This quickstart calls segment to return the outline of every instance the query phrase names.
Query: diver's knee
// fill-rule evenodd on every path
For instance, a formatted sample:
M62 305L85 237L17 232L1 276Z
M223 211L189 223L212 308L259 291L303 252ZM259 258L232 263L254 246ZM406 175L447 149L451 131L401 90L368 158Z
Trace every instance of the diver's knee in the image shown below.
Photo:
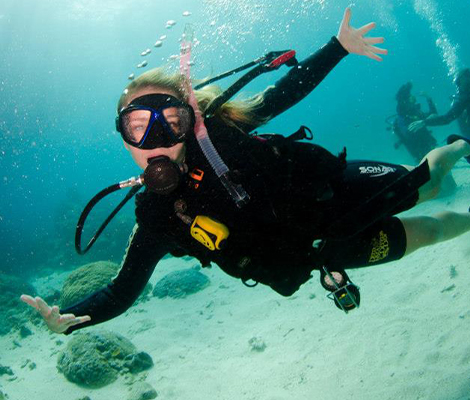
M440 221L434 217L426 216L406 218L401 219L405 230L407 247L405 255L408 255L420 248L435 244L439 242L443 234L443 228Z
M464 154L470 154L470 143L465 140L461 139L456 141L449 145L452 146L455 150L456 151L461 152Z
M442 180L438 181L431 179L431 181L430 181L424 185L418 190L419 194L419 199L422 203L422 201L427 201L435 198L439 195L441 187L441 184Z

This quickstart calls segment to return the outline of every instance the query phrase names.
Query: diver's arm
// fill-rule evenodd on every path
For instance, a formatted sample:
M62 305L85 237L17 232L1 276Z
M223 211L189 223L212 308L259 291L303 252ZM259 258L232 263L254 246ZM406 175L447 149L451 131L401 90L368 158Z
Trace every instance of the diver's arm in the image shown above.
M61 310L60 312L69 314L90 316L90 320L71 327L63 333L69 334L73 331L88 326L97 324L111 319L123 313L129 309L143 291L151 276L157 263L168 251L161 246L161 241L157 241L154 236L142 228L136 226L127 249L125 257L120 270L118 274L108 286L96 292L82 301L74 305Z
M265 120L273 118L294 105L309 94L347 54L351 53L366 56L378 61L383 59L377 54L387 54L387 50L376 47L375 44L383 43L384 37L365 37L365 35L375 27L375 23L369 23L357 29L350 25L351 11L348 6L345 11L337 37L333 37L326 45L293 68L273 86L266 89L261 95L263 99L262 105L256 111L256 115Z
M268 87L261 95L263 99L262 105L256 110L256 114L260 117L266 119L271 119L283 112L297 103L309 94L348 53L341 45L336 37L332 37L330 41L316 52L295 66L284 76L276 82L274 86Z
M438 114L438 112L435 104L431 97L430 97L426 95L426 99L428 106L428 111L427 116L432 116L430 115Z
M423 121L426 126L435 126L444 125L448 124L459 117L465 109L465 102L458 98L452 103L452 105L450 109L447 113L442 115L430 116Z

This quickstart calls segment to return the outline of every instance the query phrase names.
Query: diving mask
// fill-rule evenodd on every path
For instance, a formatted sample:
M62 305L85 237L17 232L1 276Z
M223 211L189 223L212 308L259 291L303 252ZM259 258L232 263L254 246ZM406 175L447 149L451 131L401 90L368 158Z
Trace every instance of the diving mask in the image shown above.
M148 94L135 99L126 107L121 110L116 120L116 129L121 135L124 141L130 145L142 149L154 149L160 147L168 148L184 141L193 132L195 123L195 117L193 109L187 104L168 94Z

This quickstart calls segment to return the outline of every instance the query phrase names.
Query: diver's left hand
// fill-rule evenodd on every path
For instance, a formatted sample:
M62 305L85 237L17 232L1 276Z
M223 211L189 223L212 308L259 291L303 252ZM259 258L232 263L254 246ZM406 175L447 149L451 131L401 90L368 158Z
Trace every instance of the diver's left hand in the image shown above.
M376 54L387 55L388 51L384 49L372 45L385 42L383 37L364 37L368 32L375 28L376 24L373 22L367 24L357 29L351 26L350 27L351 11L350 7L347 7L344 13L343 19L341 23L337 37L342 46L350 53L367 56L368 57L378 61L382 61L382 58Z

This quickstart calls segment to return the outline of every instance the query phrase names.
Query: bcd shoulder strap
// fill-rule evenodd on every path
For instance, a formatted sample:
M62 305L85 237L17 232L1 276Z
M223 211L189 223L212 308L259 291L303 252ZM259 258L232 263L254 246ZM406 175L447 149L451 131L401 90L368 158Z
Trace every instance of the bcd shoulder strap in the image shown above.
M322 146L304 141L313 139L313 135L310 129L305 126L301 126L298 130L287 137L279 134L257 134L253 137L264 142L270 147L277 161L271 170L272 175L278 178L278 181L285 182L287 186L279 189L289 191L301 190L306 194L310 193L318 200L325 200L331 197L330 181L341 175L346 167L346 148L337 157Z

